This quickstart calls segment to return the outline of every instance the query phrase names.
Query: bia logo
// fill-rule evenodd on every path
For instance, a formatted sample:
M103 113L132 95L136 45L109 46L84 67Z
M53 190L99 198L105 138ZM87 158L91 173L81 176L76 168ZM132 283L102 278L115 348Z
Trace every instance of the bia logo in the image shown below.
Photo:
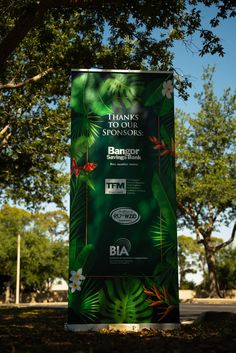
M123 256L121 255L129 256L129 254L125 246L122 247L118 246L110 246L110 256Z
M126 238L119 238L115 243L115 245L111 245L109 248L109 255L112 256L129 256L129 254L131 249L131 245L130 241Z
M126 194L126 179L105 179L105 194Z

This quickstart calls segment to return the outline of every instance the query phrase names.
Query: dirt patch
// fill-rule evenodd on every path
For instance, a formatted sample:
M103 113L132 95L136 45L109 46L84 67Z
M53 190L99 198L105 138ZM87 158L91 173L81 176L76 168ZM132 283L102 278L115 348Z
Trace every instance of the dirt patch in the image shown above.
M44 308L13 308L1 307L0 312L0 353L55 353L59 352L68 353L141 353L187 353L185 352L198 353L204 352L211 353L223 352L233 353L236 345L236 314L225 320L210 322L203 322L191 325L182 325L180 330L146 330L136 333L125 333L106 330L99 332L78 333L64 332L64 324L67 320L67 310L59 308L54 309Z

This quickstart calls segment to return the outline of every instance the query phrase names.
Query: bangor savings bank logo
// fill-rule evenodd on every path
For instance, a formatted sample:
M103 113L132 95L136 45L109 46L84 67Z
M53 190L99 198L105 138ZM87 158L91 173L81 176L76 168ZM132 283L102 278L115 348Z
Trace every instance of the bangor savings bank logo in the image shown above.
M120 207L115 209L114 209L110 212L110 216L113 220L114 221L122 225L132 225L140 221L140 216L137 212L132 209L128 207Z
M118 256L119 257L125 256L129 256L131 249L131 245L130 241L126 238L120 238L116 240L115 244L110 246L109 249L109 255L112 257Z

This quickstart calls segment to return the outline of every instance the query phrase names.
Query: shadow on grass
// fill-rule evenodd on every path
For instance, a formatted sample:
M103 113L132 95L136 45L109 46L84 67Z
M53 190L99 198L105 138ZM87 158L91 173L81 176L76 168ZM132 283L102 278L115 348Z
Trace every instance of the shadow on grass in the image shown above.
M175 353L226 352L233 353L236 345L235 334L236 320L235 315L230 320L194 325L182 325L180 330L165 331L161 330L144 330L138 333L130 333L114 332L106 330L101 332L75 333L64 331L64 324L67 320L67 309L29 308L12 308L2 307L0 310L0 353L55 353L59 352L68 353L138 353Z

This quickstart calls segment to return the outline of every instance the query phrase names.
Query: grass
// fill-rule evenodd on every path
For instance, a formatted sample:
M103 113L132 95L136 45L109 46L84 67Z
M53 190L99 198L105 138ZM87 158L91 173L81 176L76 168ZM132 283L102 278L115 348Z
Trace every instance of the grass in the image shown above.
M196 325L182 325L180 330L165 331L161 330L144 330L138 333L129 333L115 332L104 330L100 333L96 332L80 333L64 332L64 324L67 320L67 309L32 308L0 307L0 353L55 353L59 352L68 353L141 353L186 353L217 352L222 353L226 352L231 353L235 351L236 342L235 333L236 321L235 314L230 320L216 321Z

